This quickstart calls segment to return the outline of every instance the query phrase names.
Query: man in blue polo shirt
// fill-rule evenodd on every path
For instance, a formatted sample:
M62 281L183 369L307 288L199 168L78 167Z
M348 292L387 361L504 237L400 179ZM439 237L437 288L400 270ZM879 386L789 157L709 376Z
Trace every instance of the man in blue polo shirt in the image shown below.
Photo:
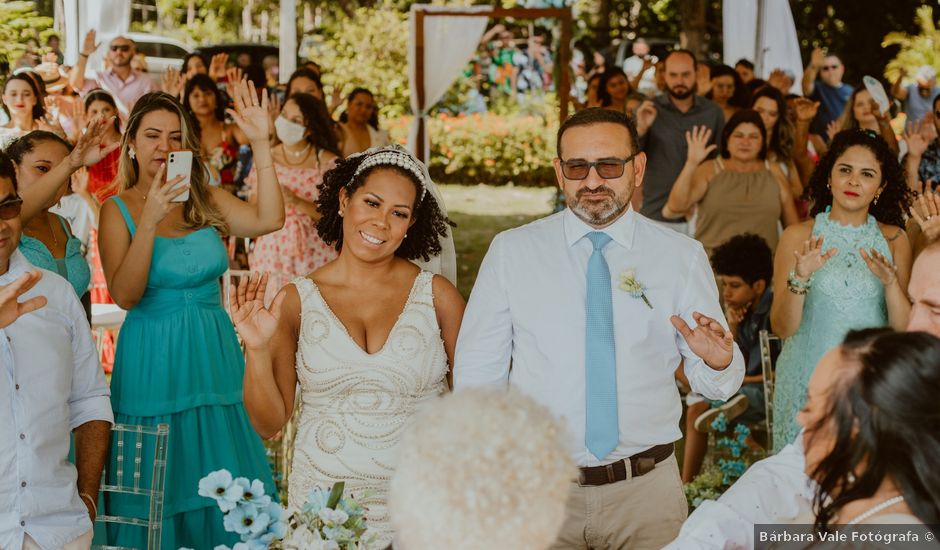
M819 48L815 48L812 53L810 63L804 71L802 82L803 93L807 97L821 104L817 114L811 125L810 132L825 137L828 124L842 115L846 104L854 89L850 86L842 82L845 68L838 56Z

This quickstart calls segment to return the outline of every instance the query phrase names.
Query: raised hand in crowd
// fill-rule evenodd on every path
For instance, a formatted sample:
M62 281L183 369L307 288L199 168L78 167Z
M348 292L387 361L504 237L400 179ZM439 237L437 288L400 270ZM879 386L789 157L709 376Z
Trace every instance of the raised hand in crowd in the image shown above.
M266 348L274 335L278 324L279 301L275 302L270 310L265 307L264 302L265 293L268 281L268 273L262 273L240 278L237 285L232 285L230 289L230 299L232 320L236 330L247 348L251 350L262 350Z
M269 97L266 89L262 90L260 101L253 82L245 80L239 80L232 83L230 94L234 104L235 109L226 109L226 111L243 132L250 142L255 142L268 139L273 124L269 114ZM242 71L235 69L240 76Z
M638 135L642 136L646 134L649 129L654 123L657 116L657 108L653 102L649 100L645 100L638 108L636 112L636 122Z
M707 365L716 370L721 370L725 368L731 363L733 356L734 337L730 331L725 329L718 321L695 311L692 317L698 325L693 329L680 317L674 314L670 319L671 323L682 336L693 353L704 360Z
M928 126L933 127L933 124L926 121L922 121L916 123L910 121L905 129L903 138L908 147L908 155L914 156L920 158L929 146L930 142L925 131L924 126Z
M161 90L175 97L181 97L186 80L186 76L176 69L171 67L165 70L161 77Z
M237 84L241 82L244 76L242 69L235 67L226 68L225 75L225 86L226 92L230 97L234 97L236 92L235 91Z
M839 133L842 129L842 123L840 119L835 119L828 123L826 130L827 137L830 142L834 139L835 135Z
M767 80L768 85L775 88L779 90L787 90L787 81L789 80L784 70L778 68L773 70L768 77Z
M226 53L219 53L212 56L208 70L208 76L217 82L223 80L226 76L228 57Z
M796 278L805 282L809 281L812 275L820 269L833 257L838 253L838 249L834 247L823 253L824 236L818 236L814 235L803 243L802 249L794 251L794 255L796 259L794 270L794 274Z
M923 191L914 201L911 207L910 212L911 217L919 227L928 244L932 243L940 239L940 196L937 192L933 191L933 182L928 180L922 187Z
M81 168L96 164L118 147L120 143L106 144L105 139L108 134L108 127L114 123L112 118L107 119L99 118L89 121L82 131L73 149L65 159L42 176L26 189L22 190L21 195L24 200L20 217L24 224L45 209L45 205L68 183L72 174Z
M37 296L19 303L19 298L33 287L42 277L41 271L35 270L24 274L8 285L0 286L0 329L10 325L21 316L46 306L47 300L44 296Z
M343 85L336 83L333 87L329 109L330 114L334 113L336 110L342 103L344 98L343 93Z
M687 163L692 163L697 166L707 159L710 154L718 147L715 143L709 144L712 134L712 130L706 126L695 126L692 130L685 133L685 137L687 144Z
M711 72L709 67L703 63L697 64L696 75L696 94L700 96L705 96L711 89Z
M277 94L272 94L269 99L267 110L270 119L272 123L271 127L273 132L274 123L280 114L282 107L282 102Z
M83 41L83 44L81 50L81 56L85 58L85 59L97 50L100 45L100 42L96 42L96 30L93 29L88 31Z

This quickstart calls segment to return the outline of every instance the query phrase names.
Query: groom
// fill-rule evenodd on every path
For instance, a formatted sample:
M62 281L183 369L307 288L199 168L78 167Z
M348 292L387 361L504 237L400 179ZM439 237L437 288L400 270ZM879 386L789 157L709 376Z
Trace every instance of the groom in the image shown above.
M457 343L454 376L456 389L511 384L548 408L566 424L568 446L581 470L569 493L566 518L554 548L660 548L675 537L688 512L672 445L681 435L678 425L682 410L673 374L682 361L692 389L711 399L729 399L741 385L745 364L725 324L708 259L700 243L649 221L629 208L631 195L642 183L647 157L638 151L635 127L624 114L597 108L580 112L565 121L558 132L558 157L553 161L558 183L566 196L567 210L496 236L485 258L469 301ZM506 468L527 468L526 464L506 464Z

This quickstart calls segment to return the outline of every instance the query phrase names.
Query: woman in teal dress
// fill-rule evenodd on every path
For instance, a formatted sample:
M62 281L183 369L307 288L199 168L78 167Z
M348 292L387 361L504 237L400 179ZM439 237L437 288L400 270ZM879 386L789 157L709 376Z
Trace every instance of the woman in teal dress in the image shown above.
M165 422L170 426L166 475L162 548L172 550L182 547L202 549L238 541L238 536L224 531L221 513L213 500L198 496L198 479L215 470L226 468L235 476L262 480L273 495L274 487L265 451L244 410L242 399L243 356L230 319L222 306L218 281L227 268L227 256L221 236L253 237L279 229L284 221L284 209L268 142L267 94L259 100L251 86L238 82L233 118L250 139L259 176L259 195L253 206L218 188L209 187L193 122L176 98L161 92L148 94L138 100L127 121L117 179L119 194L102 205L100 249L109 290L116 304L129 311L118 339L111 389L115 418L118 423L153 425ZM177 187L182 177L166 180L166 162L171 151L186 150L195 151L189 186ZM144 529L120 525L109 529L110 544L139 548L146 547ZM108 514L147 517L147 501L139 498L121 498L116 495L110 498ZM172 201L188 189L189 198L182 202ZM149 484L149 470L144 472L144 484Z
M37 267L57 273L70 282L83 305L90 320L90 296L88 292L91 277L90 268L83 254L81 241L73 235L65 220L48 210L64 196L64 185L56 195L47 202L39 212L25 222L19 248L30 262ZM33 131L15 140L6 150L16 167L19 186L24 190L30 188L46 174L67 159L73 147L58 135L45 131Z
M839 133L811 177L807 192L813 203L812 218L785 229L776 252L774 276L774 300L771 312L772 329L786 341L776 364L776 384L773 402L773 446L776 451L791 442L799 431L795 416L804 405L809 378L823 354L840 343L849 330L888 325L902 331L908 322L910 305L905 292L911 268L911 246L903 229L905 210L911 201L903 170L882 138L863 131L851 130Z

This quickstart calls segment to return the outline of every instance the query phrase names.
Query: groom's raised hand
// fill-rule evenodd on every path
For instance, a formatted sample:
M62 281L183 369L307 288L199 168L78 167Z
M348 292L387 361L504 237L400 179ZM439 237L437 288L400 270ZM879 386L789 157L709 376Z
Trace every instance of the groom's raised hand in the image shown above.
M701 357L710 368L717 370L722 370L728 367L732 361L734 340L731 332L727 330L717 321L698 312L693 312L693 318L698 325L694 330L680 317L674 314L669 320L686 341L693 353Z

